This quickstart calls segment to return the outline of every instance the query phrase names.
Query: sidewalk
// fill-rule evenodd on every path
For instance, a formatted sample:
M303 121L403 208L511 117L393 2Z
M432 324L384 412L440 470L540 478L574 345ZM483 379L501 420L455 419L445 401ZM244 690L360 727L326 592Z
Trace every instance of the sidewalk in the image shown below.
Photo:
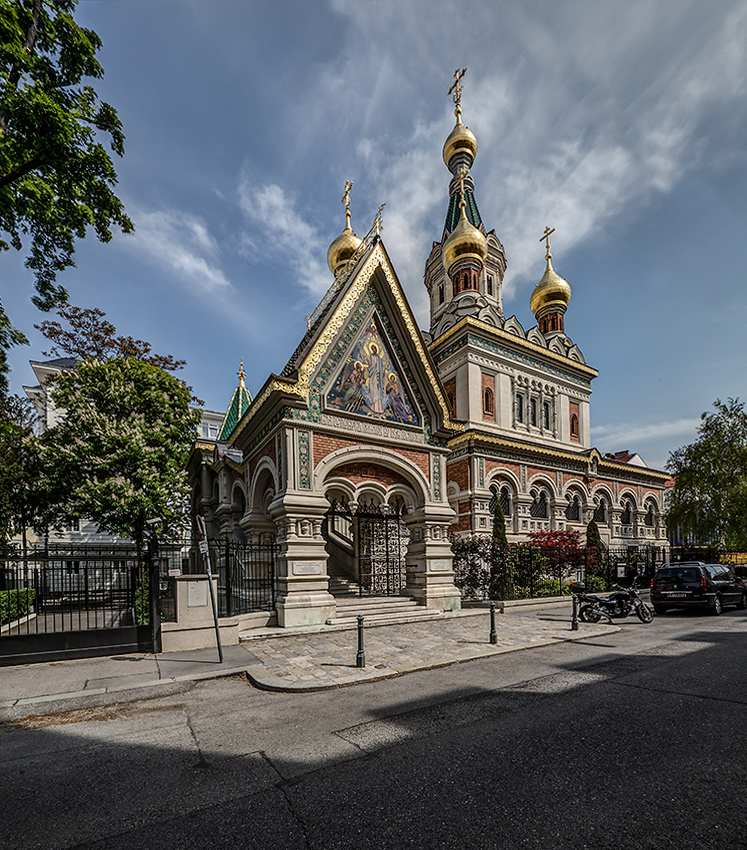
M358 630L282 629L263 629L256 639L237 645L224 647L224 659L221 665L215 648L173 653L124 655L0 668L0 722L174 694L191 689L197 680L244 674L256 688L290 692L314 691L372 681L534 647L574 640L582 640L619 631L618 626L579 624L578 631L571 631L569 606L560 606L529 615L514 612L496 615L497 644L489 643L490 619L487 609L468 609L434 621L366 628L364 634L365 668L356 667Z

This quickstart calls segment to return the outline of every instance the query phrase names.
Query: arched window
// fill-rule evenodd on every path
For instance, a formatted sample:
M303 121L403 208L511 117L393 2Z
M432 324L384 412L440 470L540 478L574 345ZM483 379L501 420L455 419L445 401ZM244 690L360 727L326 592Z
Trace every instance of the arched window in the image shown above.
M530 424L535 427L537 426L537 401L533 397L530 401Z
M655 519L653 503L649 502L647 511L644 522L647 527L655 527Z
M486 388L484 392L484 413L487 415L494 416L494 394L492 388Z
M572 414L570 422L570 431L571 439L578 440L580 435L579 428L579 422L577 414Z
M604 497L601 497L594 511L594 520L598 523L606 523L608 519L607 503Z
M487 292L488 296L493 294L493 279L491 275L487 275Z
M532 490L531 494L533 499L530 509L530 515L534 518L542 518L546 519L548 516L548 505L547 494L543 491Z
M521 423L524 419L523 406L523 397L518 393L515 400L516 421Z
M455 406L454 397L452 393L448 393L447 398L453 416L456 416L456 411Z
M568 494L567 496L568 504L566 508L565 515L567 520L579 522L581 519L581 508L579 496Z
M499 500L505 517L512 515L512 505L511 492L508 486L504 485L500 491Z
M547 401L543 405L543 424L545 429L549 431L550 425L550 405Z
M632 524L632 506L630 500L625 500L623 503L623 507L620 518L621 524L627 526Z
M444 285L440 283L438 291L439 303L439 304L443 304L445 299L445 296Z

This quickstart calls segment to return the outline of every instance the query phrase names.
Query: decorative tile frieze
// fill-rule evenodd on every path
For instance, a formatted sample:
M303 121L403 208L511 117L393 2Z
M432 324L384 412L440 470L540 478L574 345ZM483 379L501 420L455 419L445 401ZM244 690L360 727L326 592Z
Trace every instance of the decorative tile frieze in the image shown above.
M432 471L432 476L434 499L440 502L441 498L441 457L436 454L431 455Z
M310 452L310 431L298 430L298 456L299 478L299 487L302 489L311 489Z

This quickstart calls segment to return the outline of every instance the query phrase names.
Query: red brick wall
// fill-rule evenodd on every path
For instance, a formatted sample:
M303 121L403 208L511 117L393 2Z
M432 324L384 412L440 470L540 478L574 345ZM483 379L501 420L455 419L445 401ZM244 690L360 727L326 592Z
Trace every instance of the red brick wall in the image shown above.
M258 464L263 457L269 457L276 464L276 459L275 440L274 437L265 444L251 460L249 465L250 479L253 478L255 470Z
M315 468L328 455L340 448L355 447L369 448L377 451L381 446L373 443L369 443L362 440L331 435L315 432L313 436L313 456ZM424 474L427 480L430 481L430 453L421 451L406 449L398 447L392 447L395 452L408 460L419 468Z
M405 479L396 472L381 466L375 464L365 463L351 463L336 467L331 471L328 477L332 476L345 478L355 485L363 481L376 481L387 487L397 483L406 484Z
M465 491L470 490L470 465L468 457L463 457L447 464L447 482L453 481L458 484L460 490Z

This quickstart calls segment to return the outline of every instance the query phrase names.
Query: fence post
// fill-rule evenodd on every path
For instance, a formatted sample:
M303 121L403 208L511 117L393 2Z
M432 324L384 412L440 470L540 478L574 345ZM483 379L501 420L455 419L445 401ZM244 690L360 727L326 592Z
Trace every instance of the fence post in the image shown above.
M225 583L226 607L226 616L232 617L232 583L230 557L230 539L226 536L225 541ZM218 582L218 590L220 593L220 569L217 570Z

